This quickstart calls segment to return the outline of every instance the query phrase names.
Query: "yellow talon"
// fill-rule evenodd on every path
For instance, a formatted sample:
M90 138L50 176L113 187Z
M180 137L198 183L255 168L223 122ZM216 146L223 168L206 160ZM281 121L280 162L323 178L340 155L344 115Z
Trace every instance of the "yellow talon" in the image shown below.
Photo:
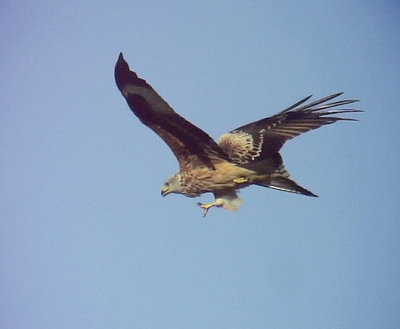
M209 210L210 209L215 206L217 207L221 207L222 206L222 202L219 200L215 200L215 201L211 203L203 204L199 202L196 204L199 206L203 209L203 218L206 217L207 214Z
M216 205L212 204L214 203L203 204L199 202L196 204L199 206L203 209L203 216L202 216L203 218L206 217L207 214L210 208L211 208Z
M248 182L248 178L240 177L241 178L237 178L233 180L235 183L240 184Z

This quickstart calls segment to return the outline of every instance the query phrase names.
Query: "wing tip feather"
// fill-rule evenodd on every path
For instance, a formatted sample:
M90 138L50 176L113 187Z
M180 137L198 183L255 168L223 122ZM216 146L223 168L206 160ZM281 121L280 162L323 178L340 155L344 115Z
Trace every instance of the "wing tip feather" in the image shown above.
M135 72L131 71L129 65L124 58L123 54L124 53L120 52L118 59L115 65L114 74L115 80L118 87L121 92L122 92L126 85L129 84L133 84L135 85L149 87L148 83L143 79L138 77L138 76Z

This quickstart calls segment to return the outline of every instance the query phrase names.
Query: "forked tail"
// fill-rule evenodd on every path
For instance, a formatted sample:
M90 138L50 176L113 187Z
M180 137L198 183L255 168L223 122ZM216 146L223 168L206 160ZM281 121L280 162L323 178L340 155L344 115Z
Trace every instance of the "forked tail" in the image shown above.
M290 173L285 169L281 155L278 153L276 153L272 156L257 162L245 165L246 168L253 170L262 175L266 175L268 178L254 182L254 184L278 190L300 194L309 196L318 197L315 194L299 185L294 181L289 179Z
M292 180L287 177L281 176L277 176L275 177L271 177L271 179L265 182L258 182L257 185L258 185L274 189L293 193L302 194L307 196L318 197L317 195L306 189L297 184L296 182Z

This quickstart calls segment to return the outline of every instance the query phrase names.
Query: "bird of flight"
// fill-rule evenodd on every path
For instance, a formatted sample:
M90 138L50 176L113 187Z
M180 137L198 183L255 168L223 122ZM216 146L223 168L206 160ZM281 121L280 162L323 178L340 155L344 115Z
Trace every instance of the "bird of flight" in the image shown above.
M176 113L160 95L143 79L139 78L135 72L131 71L121 52L115 67L115 78L117 86L126 100L130 108L140 121L160 136L171 149L178 161L180 168L179 172L167 179L161 190L162 197L172 193L182 194L188 197L196 197L207 192L212 192L216 199L208 204L197 203L203 210L203 218L211 207L220 207L232 211L236 211L243 202L237 195L238 190L251 185L257 185L279 190L316 197L312 192L302 187L289 178L289 174L285 169L282 158L279 151L286 141L310 130L342 120L356 121L355 119L339 117L334 115L345 113L361 112L360 110L337 107L357 102L353 99L331 101L343 93L338 93L307 103L311 96L306 97L284 110L270 117L244 125L225 134L216 142L206 133Z

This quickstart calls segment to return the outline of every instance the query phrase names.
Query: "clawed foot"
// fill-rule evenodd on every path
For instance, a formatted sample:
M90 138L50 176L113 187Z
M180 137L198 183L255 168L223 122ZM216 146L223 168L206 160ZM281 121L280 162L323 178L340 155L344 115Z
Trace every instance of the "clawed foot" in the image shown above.
M216 200L216 201L207 204L203 204L199 202L196 204L199 206L203 209L203 218L206 217L207 213L208 213L209 209L215 206L220 207L222 206L222 204L221 202Z
M203 204L199 202L196 204L203 209L203 216L202 216L203 218L206 217L207 214L209 210L212 206L211 204Z

